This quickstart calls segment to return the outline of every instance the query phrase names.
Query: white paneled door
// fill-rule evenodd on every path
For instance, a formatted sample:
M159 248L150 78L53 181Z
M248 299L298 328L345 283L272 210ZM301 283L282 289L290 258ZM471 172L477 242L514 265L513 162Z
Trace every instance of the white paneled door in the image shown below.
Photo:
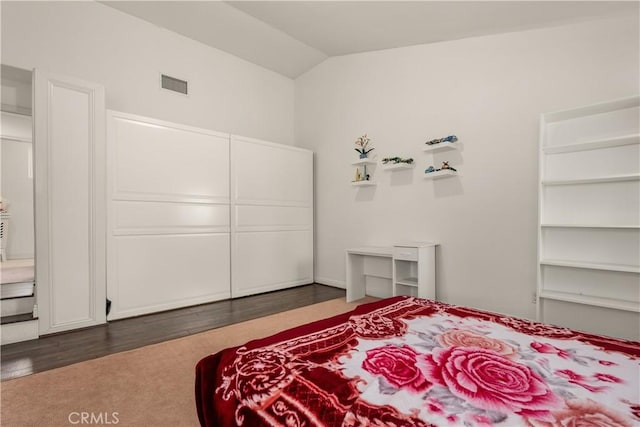
M313 155L312 151L232 135L231 177L232 243L232 296L237 297L275 290L313 282Z
M229 135L206 130L124 113L108 111L108 168L109 174L108 257L107 294L113 302L109 320L218 300L230 297Z
M100 324L106 322L105 307L105 105L104 87L74 78L34 70L34 161L36 242L36 285L40 335Z

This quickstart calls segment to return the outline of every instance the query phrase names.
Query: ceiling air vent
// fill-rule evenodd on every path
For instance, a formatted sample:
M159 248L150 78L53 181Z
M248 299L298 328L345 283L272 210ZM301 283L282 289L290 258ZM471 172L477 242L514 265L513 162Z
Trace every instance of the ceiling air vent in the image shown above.
M188 94L187 89L188 81L182 80L162 74L161 77L161 87L165 89L180 93L186 95Z

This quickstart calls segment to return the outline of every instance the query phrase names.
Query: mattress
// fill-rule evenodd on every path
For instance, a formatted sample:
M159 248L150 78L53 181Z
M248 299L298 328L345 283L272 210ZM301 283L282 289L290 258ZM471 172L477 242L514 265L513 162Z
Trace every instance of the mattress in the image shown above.
M205 357L196 366L196 402L200 423L204 426L524 426L544 427L560 425L640 426L640 343L595 335L498 314L411 297L394 297L359 306L350 312L295 328Z

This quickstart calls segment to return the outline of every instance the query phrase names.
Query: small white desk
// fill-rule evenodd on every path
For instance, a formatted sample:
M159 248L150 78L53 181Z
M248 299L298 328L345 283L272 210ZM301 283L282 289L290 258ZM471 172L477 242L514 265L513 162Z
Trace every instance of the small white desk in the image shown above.
M347 249L346 254L346 300L349 302L359 299L364 298L366 294L366 287L365 276L374 274L376 276L391 279L393 251L393 247L363 247L359 248ZM369 258L377 259L377 262L370 262ZM388 274L384 273L388 270ZM365 269L365 263L367 264Z
M423 298L435 299L435 249L438 243L425 242L396 245L391 247L365 247L346 249L346 300L349 302L366 297L366 277L371 276L389 280L391 284L392 295L413 295Z

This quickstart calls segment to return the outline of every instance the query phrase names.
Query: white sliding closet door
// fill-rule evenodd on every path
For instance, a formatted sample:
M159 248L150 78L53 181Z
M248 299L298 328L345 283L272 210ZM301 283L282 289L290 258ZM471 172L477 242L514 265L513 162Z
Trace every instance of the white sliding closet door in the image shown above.
M231 201L232 221L232 296L237 297L285 288L313 282L313 152L302 149L232 135L231 177L232 195Z
M76 79L34 70L34 160L36 240L36 285L40 335L105 323L105 235L104 215L105 207L104 134L105 104L103 87Z
M229 298L230 286L229 164L229 135L113 111L108 111L109 220L108 227L108 296L112 301L112 311L108 319L114 319Z

